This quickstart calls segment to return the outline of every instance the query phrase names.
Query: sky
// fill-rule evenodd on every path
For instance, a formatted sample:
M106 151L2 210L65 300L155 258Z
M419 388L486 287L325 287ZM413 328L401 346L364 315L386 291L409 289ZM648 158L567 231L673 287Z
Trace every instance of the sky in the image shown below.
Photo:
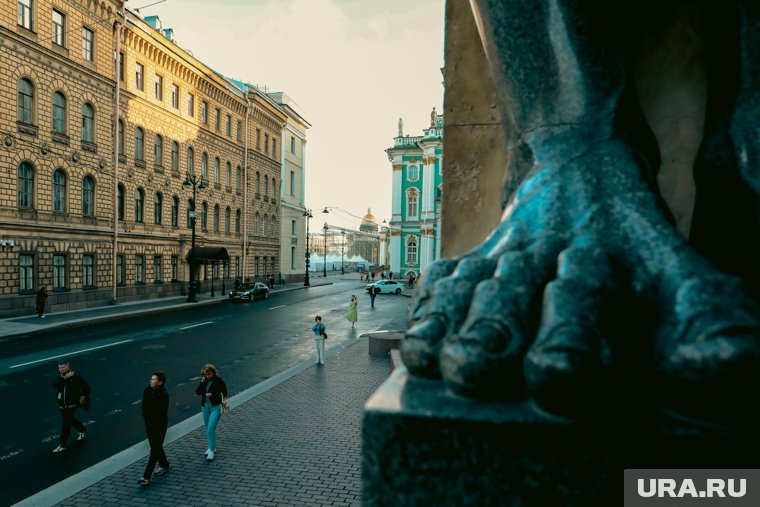
M164 28L173 28L175 42L209 67L229 77L254 84L271 92L283 91L297 103L311 127L307 133L306 162L306 207L320 213L325 206L334 208L329 215L314 215L321 227L324 218L331 225L356 229L369 207L379 223L391 216L392 168L384 149L391 147L398 130L398 118L404 119L404 134L419 135L429 125L431 109L442 112L443 92L442 75L443 51L444 0L170 0L150 6L155 0L128 0L127 7L133 11L138 7L142 16L158 15Z

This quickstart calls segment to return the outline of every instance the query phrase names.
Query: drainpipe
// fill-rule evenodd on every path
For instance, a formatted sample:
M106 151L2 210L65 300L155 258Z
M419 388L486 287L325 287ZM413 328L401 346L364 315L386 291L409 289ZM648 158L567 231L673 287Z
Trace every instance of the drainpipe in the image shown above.
M124 11L124 7L122 3L120 12L118 14L121 18L116 26L116 37L114 63L115 91L114 156L114 190L113 209L114 213L113 236L112 279L112 304L117 303L117 263L118 241L118 230L119 226L118 215L118 193L119 171L119 154L120 150L119 143L120 94L120 77L119 73L120 45L122 30L126 21Z
M243 255L242 280L244 283L246 279L247 259L248 233L247 234L248 200L248 144L248 127L251 103L247 86L246 87L246 104L245 127L244 158L244 198L243 217L244 221L243 226Z

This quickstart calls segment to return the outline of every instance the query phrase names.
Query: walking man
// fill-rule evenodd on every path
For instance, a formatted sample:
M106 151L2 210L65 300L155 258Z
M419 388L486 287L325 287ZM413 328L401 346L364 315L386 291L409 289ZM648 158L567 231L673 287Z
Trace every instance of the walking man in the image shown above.
M137 482L143 486L150 486L152 473L159 477L169 471L170 466L163 449L163 442L168 428L168 412L169 400L168 393L165 387L166 376L163 372L157 371L152 374L149 386L145 388L142 401L141 412L144 419L146 431L150 447L150 456L143 475Z
M58 366L59 375L52 385L57 391L57 404L62 417L62 422L59 445L52 452L57 454L66 451L71 425L79 432L77 440L80 441L84 440L87 429L82 423L75 418L75 412L80 406L89 408L89 400L91 389L89 384L79 375L72 370L68 361L61 361Z
M46 289L43 285L40 289L37 294L35 303L36 307L36 312L39 318L44 318L44 312L46 304L48 298L48 294Z
M370 296L371 304L371 308L374 308L375 299L377 294L380 293L381 289L379 287L372 285L369 289L368 291Z

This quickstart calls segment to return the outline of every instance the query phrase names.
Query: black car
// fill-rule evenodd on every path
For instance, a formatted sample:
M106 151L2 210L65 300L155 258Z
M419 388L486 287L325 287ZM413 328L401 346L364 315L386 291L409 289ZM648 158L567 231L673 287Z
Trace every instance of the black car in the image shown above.
M244 283L229 292L229 302L244 301L250 302L257 299L268 299L269 289L264 283L258 282L253 283Z

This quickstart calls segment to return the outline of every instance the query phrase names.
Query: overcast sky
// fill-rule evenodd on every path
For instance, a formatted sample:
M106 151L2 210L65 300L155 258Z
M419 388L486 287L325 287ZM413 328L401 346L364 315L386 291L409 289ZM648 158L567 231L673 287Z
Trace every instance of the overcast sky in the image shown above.
M312 126L307 134L306 165L306 206L316 211L328 205L340 208L329 215L320 214L313 226L320 227L325 218L333 225L356 228L359 221L350 215L363 216L369 207L380 222L391 217L392 169L384 150L390 147L398 129L398 117L404 117L404 134L420 135L429 122L432 108L442 112L443 20L445 0L168 0L163 3L141 9L140 15L159 15L164 28L173 28L176 42L210 67L227 76L286 93L299 105ZM127 7L133 10L151 4L154 0L129 0Z

